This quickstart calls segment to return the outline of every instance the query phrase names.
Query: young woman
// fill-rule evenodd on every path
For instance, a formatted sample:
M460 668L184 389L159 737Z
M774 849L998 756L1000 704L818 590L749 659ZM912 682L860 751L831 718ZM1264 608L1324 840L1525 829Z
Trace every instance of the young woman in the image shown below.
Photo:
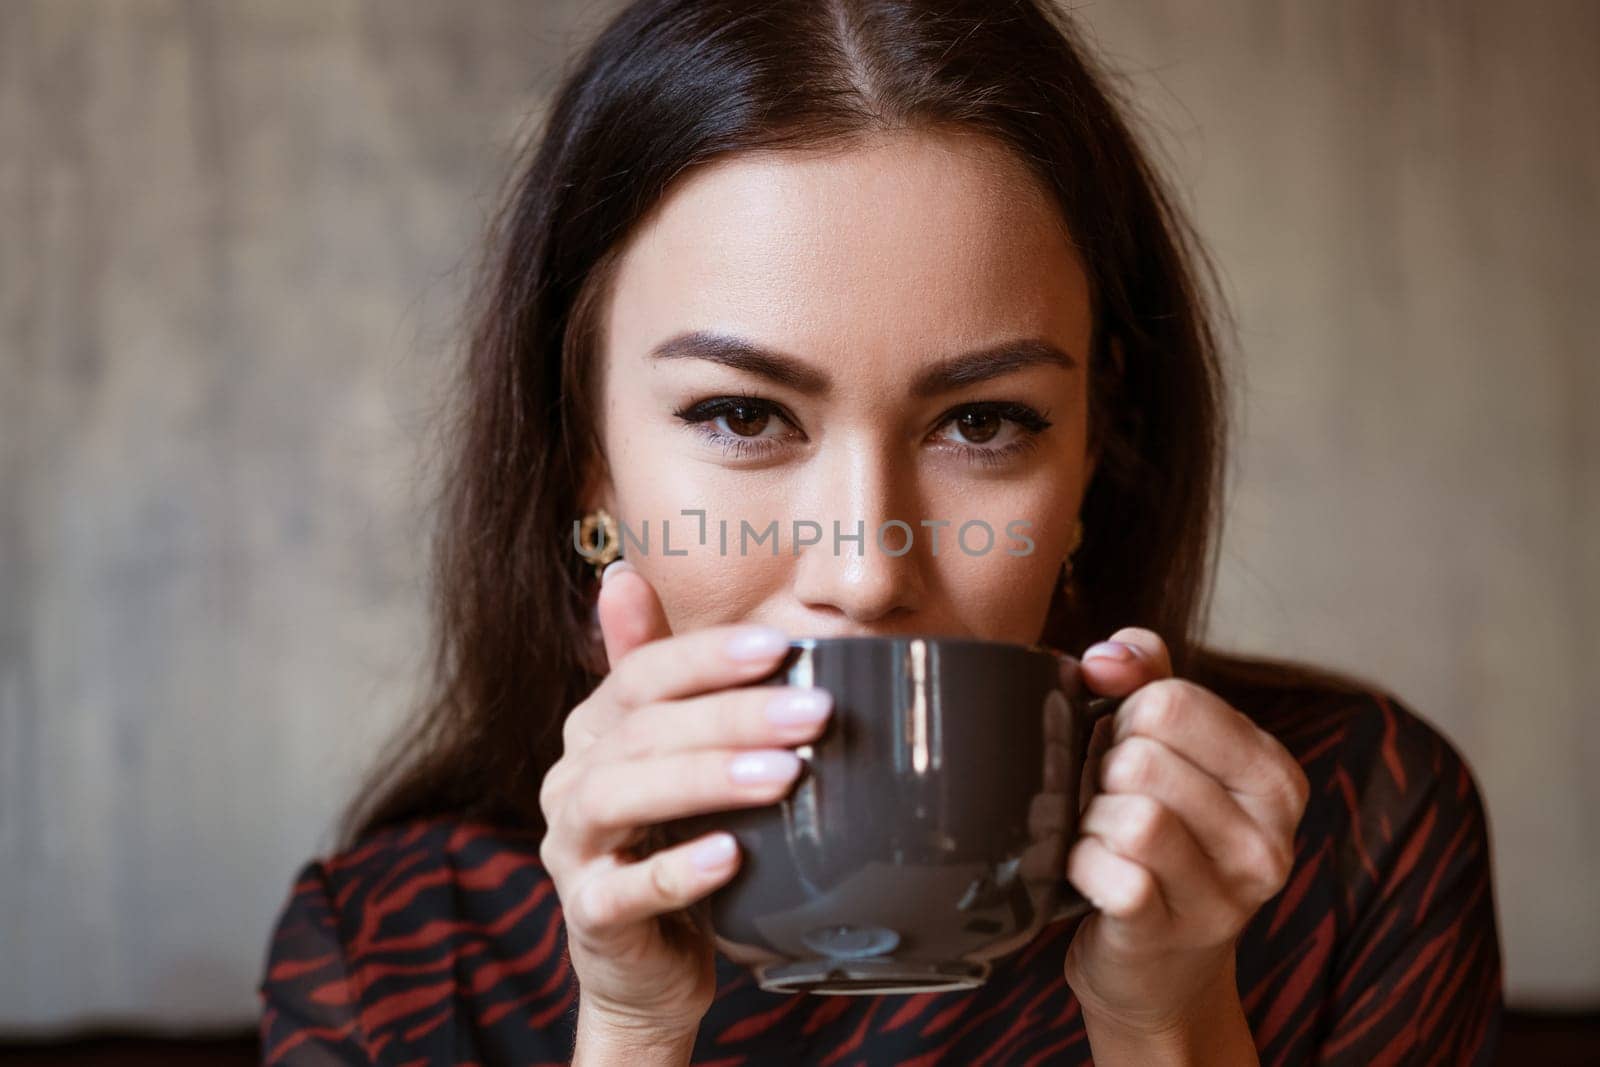
M1469 772L1449 743L1381 688L1309 666L1224 655L1199 643L1220 511L1226 409L1201 252L1068 18L1033 0L639 0L616 16L565 82L492 231L463 369L437 556L438 688L349 813L343 849L303 868L279 922L261 985L263 1058L270 1063L990 1064L1489 1063L1499 1024L1500 966L1485 819ZM826 693L744 685L774 668L787 636L919 632L1043 643L1080 655L1092 691L1127 698L1098 741L1094 794L1064 872L1098 910L1051 926L972 991L849 997L771 994L720 953L683 910L734 876L741 859L724 834L645 855L643 828L679 815L775 802L792 786L798 746L826 726ZM597 576L573 541L573 522L606 514L657 540ZM696 532L705 529L818 529L821 542L740 553ZM1024 522L1030 552L955 550L960 527ZM902 521L882 551L872 531Z

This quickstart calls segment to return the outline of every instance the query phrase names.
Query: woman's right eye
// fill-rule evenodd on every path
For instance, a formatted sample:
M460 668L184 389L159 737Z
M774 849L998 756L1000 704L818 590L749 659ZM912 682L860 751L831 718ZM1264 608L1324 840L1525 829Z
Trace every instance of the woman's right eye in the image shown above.
M695 429L699 435L731 454L743 456L767 454L779 446L780 435L763 435L775 418L788 422L775 405L761 398L745 396L722 396L708 399L678 410L672 414Z

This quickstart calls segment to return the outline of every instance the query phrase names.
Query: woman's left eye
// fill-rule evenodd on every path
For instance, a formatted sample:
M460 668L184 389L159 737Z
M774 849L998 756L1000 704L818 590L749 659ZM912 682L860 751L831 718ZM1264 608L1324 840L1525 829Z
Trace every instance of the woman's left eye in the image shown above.
M997 466L1036 446L1041 432L1053 424L1045 415L1028 406L1012 402L990 402L963 406L950 413L942 425L949 425L958 438L951 441L952 446L968 459L984 465ZM997 437L1002 443L995 444Z

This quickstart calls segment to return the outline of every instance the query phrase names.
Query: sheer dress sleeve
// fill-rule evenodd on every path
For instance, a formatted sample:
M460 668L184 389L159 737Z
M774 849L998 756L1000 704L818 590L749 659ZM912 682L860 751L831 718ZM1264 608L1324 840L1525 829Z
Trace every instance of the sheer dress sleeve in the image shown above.
M271 939L265 971L257 990L262 1008L259 1020L262 1064L279 1065L366 1065L376 1062L360 1029L357 1001L347 973L345 955L337 930L327 871L321 862L310 862L299 871Z
M1352 733L1329 786L1347 821L1338 856L1341 873L1343 930L1317 1062L1366 1067L1414 1063L1489 1064L1493 1060L1502 1014L1501 961L1492 885L1488 827L1481 798L1465 761L1442 735L1389 695L1374 694L1378 712Z

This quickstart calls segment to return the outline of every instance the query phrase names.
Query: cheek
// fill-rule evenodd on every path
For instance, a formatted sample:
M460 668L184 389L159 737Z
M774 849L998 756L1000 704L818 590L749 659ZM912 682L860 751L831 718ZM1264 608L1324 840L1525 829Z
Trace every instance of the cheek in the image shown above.
M940 558L929 561L939 575L938 587L949 596L948 614L959 620L961 630L991 638L1025 643L1036 640L1042 627L1060 565L1039 549L1027 556L1008 556L1004 548L1017 546L1011 538L999 538L995 549L986 555L970 557L958 551L948 556L942 544Z
M759 620L761 610L788 581L790 561L782 555L774 559L768 550L739 557L731 530L729 556L718 554L716 528L710 529L706 548L699 547L694 538L694 524L684 528L685 556L662 557L653 543L651 556L639 564L640 571L655 590L673 633L682 633L717 625ZM679 523L672 523L672 550L678 551L680 538Z
M785 530L789 514L779 493L772 500L752 487L748 476L741 483L745 490L737 492L730 479L663 446L653 450L631 443L636 461L614 472L617 502L634 539L647 541L646 553L630 540L624 540L624 550L656 593L674 634L714 625L750 620L786 578L791 562L785 553L773 558L770 538L758 544L755 539L773 519ZM753 529L745 555L740 555L740 519Z
M1046 571L1062 562L1078 507L1080 472L1065 466L1048 466L1016 481L951 480L948 489L938 488L928 494L929 518L948 520L939 537L941 555L947 545L955 552L981 553L993 530L993 546L979 558L1009 575L1017 569L1037 568ZM1029 554L1011 557L1008 549ZM963 536L962 525L972 523Z
M1078 480L1073 471L1057 467L1016 483L969 484L960 495L932 503L951 524L940 531L940 557L928 561L940 576L936 587L946 591L948 602L940 610L959 620L962 630L998 639L1027 643L1039 639L1059 575L1078 502ZM963 552L959 530L963 522L979 518L994 531L993 547L979 554L988 537L980 527L969 529Z

